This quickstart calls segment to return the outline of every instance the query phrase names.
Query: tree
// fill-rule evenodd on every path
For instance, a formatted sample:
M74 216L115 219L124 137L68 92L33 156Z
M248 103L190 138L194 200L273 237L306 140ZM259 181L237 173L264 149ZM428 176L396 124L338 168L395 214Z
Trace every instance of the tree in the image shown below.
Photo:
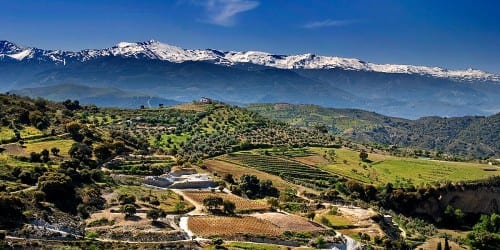
M85 163L89 161L91 159L92 155L92 149L87 145L86 144L77 142L72 145L69 151L69 154L71 158L78 160Z
M236 206L235 203L228 200L224 200L223 203L223 209L224 213L229 214L234 214L235 210L236 210Z
M127 204L132 204L136 202L136 197L134 195L128 194L121 194L118 198L118 199L122 205Z
M212 211L216 209L220 206L223 205L223 200L222 198L217 196L211 196L213 195L206 197L203 201L203 205L210 211Z
M0 227L4 229L10 227L14 226L23 222L23 213L24 205L20 199L14 196L4 193L0 193Z
M277 197L279 196L279 192L278 189L273 186L272 181L268 180L264 180L259 182L259 192L258 196L261 197L269 196L272 197Z
M122 206L122 212L124 213L126 218L135 215L136 211L137 211L135 206L132 204L126 204Z
M21 183L25 184L32 185L36 183L36 179L35 181L32 174L30 171L25 170L21 172L18 177L21 181Z
M47 172L38 178L38 185L39 189L45 193L47 201L52 202L59 206L60 209L74 209L76 206L76 199L75 187L71 178L65 174L53 172Z
M368 157L368 152L367 154L366 150L362 149L359 155L360 159L363 161L367 161Z
M56 147L52 147L54 148L51 148L51 153L55 156L59 156L60 149Z
M30 155L30 162L41 162L41 154L35 152L31 152Z
M159 210L155 209L152 209L148 211L146 217L147 215L147 218L152 220L152 222L154 222L160 217L161 213Z
M72 110L77 110L81 108L80 104L78 100L70 101L72 100L68 99L62 102L62 104L69 110L74 111Z
M223 180L230 184L235 184L235 182L233 178L233 175L229 173L227 173L223 175Z
M47 149L43 149L41 153L41 160L46 163L50 160L49 151Z
M257 196L260 190L260 180L254 175L245 174L240 177L240 182L239 186L242 192L242 193L246 194L249 198L253 198Z
M473 228L472 232L468 234L467 238L469 238L472 249L490 250L497 249L500 244L500 215L495 213L489 215L482 215L479 221Z
M33 111L29 112L29 117L30 123L34 126L39 129L43 129L47 128L50 124L50 122L48 118L43 114L40 111L36 110L37 111Z
M112 153L110 149L111 146L106 144L98 144L94 149L94 155L100 163L104 162L104 161L112 156Z
M70 122L65 125L66 130L75 141L81 142L83 139L84 138L80 131L82 128L81 124L77 122L73 121L74 122Z

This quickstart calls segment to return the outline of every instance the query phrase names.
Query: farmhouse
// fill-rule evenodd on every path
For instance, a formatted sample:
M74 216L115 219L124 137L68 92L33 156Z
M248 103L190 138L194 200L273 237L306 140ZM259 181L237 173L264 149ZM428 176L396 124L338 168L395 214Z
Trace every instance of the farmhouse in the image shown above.
M201 103L211 104L213 102L212 99L205 97L201 97L199 100L200 104Z
M203 188L207 188L216 187L217 183L213 181L212 177L208 174L198 174L193 170L187 169L179 169L163 175L157 176L149 176L145 177L144 182L146 184L161 187L166 187L180 189Z

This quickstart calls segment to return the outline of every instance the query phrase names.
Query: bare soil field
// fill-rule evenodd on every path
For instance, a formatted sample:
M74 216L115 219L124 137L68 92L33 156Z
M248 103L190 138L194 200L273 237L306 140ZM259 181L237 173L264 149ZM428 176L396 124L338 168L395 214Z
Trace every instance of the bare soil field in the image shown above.
M182 193L186 196L198 203L203 205L203 200L207 197L212 196L216 196L220 197L224 200L228 200L235 203L236 207L236 212L264 211L270 209L269 204L268 206L265 202L261 202L243 198L235 195L221 192L199 191L183 191Z
M302 232L306 232L319 231L325 230L325 228L318 224L314 222L310 221L305 218L296 215L274 212L268 213L260 213L252 214L251 216L267 221L278 227L284 231Z
M189 229L195 234L203 237L214 236L230 236L240 234L275 236L281 235L284 231L278 227L267 221L250 216L194 216L189 218L188 223Z

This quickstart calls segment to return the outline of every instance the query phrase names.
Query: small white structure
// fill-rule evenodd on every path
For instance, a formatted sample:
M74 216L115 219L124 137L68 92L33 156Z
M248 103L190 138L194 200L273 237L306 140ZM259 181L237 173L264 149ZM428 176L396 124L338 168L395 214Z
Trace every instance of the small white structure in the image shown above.
M212 177L208 174L199 174L191 170L179 170L172 172L159 176L149 176L145 177L144 181L146 184L161 187L166 187L178 189L203 188L209 188L216 187L217 183L213 181Z
M200 103L204 103L208 104L212 103L212 100L209 98L205 97L201 97L199 100Z
M385 223L391 224L393 223L392 218L392 216L387 214L386 213L383 217Z

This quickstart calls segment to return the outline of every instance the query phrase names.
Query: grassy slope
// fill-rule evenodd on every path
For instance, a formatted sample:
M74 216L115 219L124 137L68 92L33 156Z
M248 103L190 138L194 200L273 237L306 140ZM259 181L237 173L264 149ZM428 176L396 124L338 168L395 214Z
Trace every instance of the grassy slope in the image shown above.
M368 183L379 184L393 183L397 187L401 186L403 187L412 185L419 186L427 183L467 181L485 179L491 176L496 176L500 175L500 170L495 167L484 164L460 162L452 162L400 157L373 153L369 153L369 159L371 162L362 162L359 157L359 152L347 149L335 149L335 161L331 162L326 161L322 156L326 150L332 150L323 148L308 148L308 152L313 155L305 161L300 156L295 159L317 167L329 172ZM209 167L220 174L229 173L233 173L237 176L241 173L249 172L258 170L246 168L243 166L217 161L207 161ZM275 157L282 157L289 160L290 155L296 154L297 150L293 149L290 154L285 152L282 156L279 153L273 154ZM256 149L251 151L256 154L261 154L265 151ZM275 183L281 188L280 182Z
M483 179L500 174L500 170L494 171L486 171L483 169L496 169L484 164L457 162L451 162L399 157L386 155L369 153L369 160L373 161L370 163L361 162L359 158L359 152L345 149L336 149L335 151L337 156L335 162L326 164L318 164L318 167L328 171L352 177L361 179L379 184L390 182L394 184L402 183L402 185L411 184L418 185L423 183L427 183L447 181L465 181ZM320 148L311 148L311 151L321 154L324 150Z

